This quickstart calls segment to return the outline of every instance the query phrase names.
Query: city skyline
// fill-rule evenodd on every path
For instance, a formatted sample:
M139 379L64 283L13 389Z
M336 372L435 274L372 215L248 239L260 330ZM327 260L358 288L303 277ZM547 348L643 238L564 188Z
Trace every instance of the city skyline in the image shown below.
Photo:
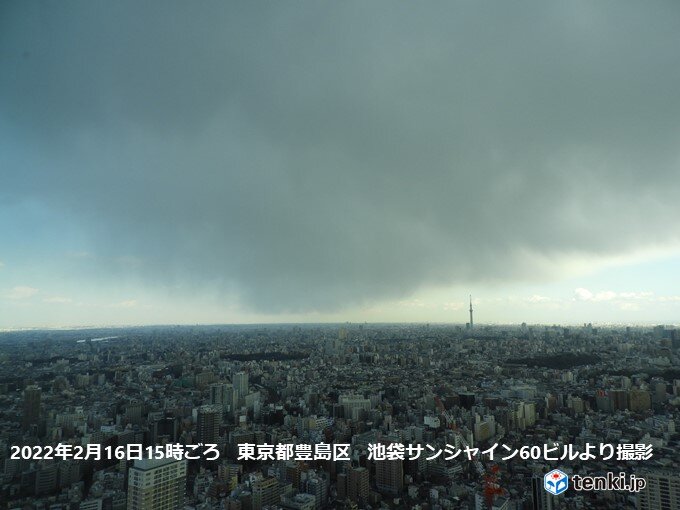
M43 509L69 505L80 510L127 509L174 510L191 507L207 510L299 510L416 509L427 501L435 508L518 510L559 508L648 509L663 501L668 509L678 509L678 431L680 329L665 327L474 327L474 331L453 325L288 325L138 327L111 331L28 331L2 334L0 438L8 451L0 500L6 507ZM607 473L639 485L586 485L586 478L611 479ZM570 479L559 495L544 483L557 473ZM80 444L86 446L87 461L75 459Z

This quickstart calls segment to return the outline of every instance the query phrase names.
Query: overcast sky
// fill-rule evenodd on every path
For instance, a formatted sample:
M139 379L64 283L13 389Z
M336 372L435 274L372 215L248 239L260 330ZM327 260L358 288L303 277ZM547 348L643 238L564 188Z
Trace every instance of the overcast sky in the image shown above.
M4 1L0 3L0 328L100 324L314 321L467 321L465 300L472 292L479 322L680 322L680 3L627 1L523 2L326 2L312 1L154 2L88 1Z

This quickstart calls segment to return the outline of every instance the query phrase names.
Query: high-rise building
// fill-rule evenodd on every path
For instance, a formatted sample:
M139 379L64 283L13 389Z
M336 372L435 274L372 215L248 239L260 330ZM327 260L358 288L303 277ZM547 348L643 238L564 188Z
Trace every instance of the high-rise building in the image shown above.
M474 406L476 401L476 397L474 393L465 392L461 392L459 395L460 406L466 409L469 410Z
M131 402L126 405L125 409L125 413L124 417L127 423L131 423L135 425L141 425L146 418L144 411L144 405L140 402Z
M58 464L49 464L41 467L35 474L35 491L36 495L49 494L55 491L57 487L58 477Z
M161 459L135 460L133 467L130 468L128 478L128 495L127 510L179 510L184 508L184 499L187 470L187 460Z
M267 477L254 481L252 485L252 510L261 510L265 506L278 504L282 493L281 485L276 477Z
M218 479L223 482L226 482L230 491L234 490L238 484L239 479L243 472L243 466L239 464L234 464L225 462L218 466Z
M629 407L630 411L635 412L640 412L648 410L651 408L651 397L649 392L645 390L635 388L629 391Z
M222 413L221 407L217 405L206 405L198 408L197 414L196 431L196 435L198 443L207 444L216 444L218 440Z
M58 483L60 488L68 487L72 484L78 482L82 477L81 469L82 467L82 463L76 460L69 461L68 459L58 464Z
M152 420L149 426L152 444L163 444L163 442L176 442L179 434L179 422L177 418L169 415L158 417Z
M26 431L30 430L33 425L37 426L40 418L41 390L37 385L32 385L25 388L23 396L22 430Z
M294 461L286 461L283 469L283 473L285 482L291 483L295 489L300 489L300 484L302 471L301 466L298 462Z
M680 510L680 473L669 471L649 471L640 472L639 476L646 479L646 487L638 493L637 506L637 510Z
M233 384L221 383L215 383L210 386L210 404L214 405L218 405L222 407L223 411L229 411L233 412L236 406L238 400L235 389Z
M367 503L369 494L369 471L364 467L352 467L349 471L347 481L347 497L354 502Z
M237 405L240 406L242 401L249 391L249 384L248 373L243 371L235 373L232 377L232 381L233 385L238 401Z
M542 476L534 476L532 479L532 510L553 510L553 496L544 489L544 480Z
M393 460L380 460L375 462L376 486L379 492L393 495L397 495L401 493L403 489L404 472L403 471L403 461L398 459Z
M610 402L612 411L623 410L628 410L628 391L624 389L615 389L609 391Z
M365 398L361 395L356 395L350 394L348 395L341 395L339 398L339 403L343 408L345 418L357 421L360 419L363 411L367 411L371 409L371 400Z
M496 434L496 425L494 415L485 415L483 418L479 415L475 413L474 434L475 443L488 440Z
M336 482L337 492L337 496L338 500L342 501L348 498L348 478L347 474L343 473L338 473Z
M323 508L326 504L328 497L330 481L327 473L323 472L320 475L310 471L302 483L303 491L306 493L314 495L316 503L316 508Z

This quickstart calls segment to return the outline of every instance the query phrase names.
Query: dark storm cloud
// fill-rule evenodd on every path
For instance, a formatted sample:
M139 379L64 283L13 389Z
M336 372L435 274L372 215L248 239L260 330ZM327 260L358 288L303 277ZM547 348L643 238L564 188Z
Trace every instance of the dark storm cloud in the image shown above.
M675 2L647 4L628 2L451 3L341 2L141 2L4 2L0 8L0 121L3 200L38 200L76 217L101 252L129 253L142 261L130 269L152 282L234 290L252 308L263 311L329 309L370 300L405 296L421 286L559 275L560 268L549 263L575 254L605 256L679 240L680 142L680 5Z

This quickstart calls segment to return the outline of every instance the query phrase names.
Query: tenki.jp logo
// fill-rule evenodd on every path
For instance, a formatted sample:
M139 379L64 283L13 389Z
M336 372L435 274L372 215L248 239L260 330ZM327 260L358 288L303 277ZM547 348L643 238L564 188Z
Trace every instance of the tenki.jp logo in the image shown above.
M567 474L557 469L551 471L544 476L544 489L548 492L554 495L558 495L566 491L569 485L568 481L569 479Z

